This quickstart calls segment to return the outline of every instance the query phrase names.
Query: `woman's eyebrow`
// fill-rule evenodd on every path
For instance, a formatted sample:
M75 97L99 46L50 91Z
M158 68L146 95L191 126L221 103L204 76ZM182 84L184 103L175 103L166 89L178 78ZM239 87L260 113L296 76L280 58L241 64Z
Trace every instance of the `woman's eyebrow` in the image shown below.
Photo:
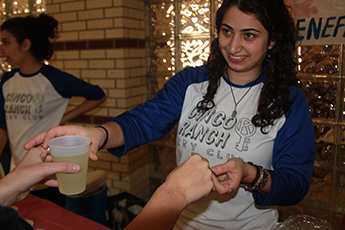
M254 28L244 28L246 29L242 29L239 31L244 32L254 31L260 33L262 32ZM224 23L222 25L226 27L231 30L235 30L229 25Z

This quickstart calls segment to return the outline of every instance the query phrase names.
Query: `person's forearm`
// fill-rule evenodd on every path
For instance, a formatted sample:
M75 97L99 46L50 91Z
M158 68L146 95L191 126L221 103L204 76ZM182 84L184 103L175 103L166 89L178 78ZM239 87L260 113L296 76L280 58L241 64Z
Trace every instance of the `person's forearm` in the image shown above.
M108 137L106 141L106 132L103 130L99 128L102 133L103 133L103 137L100 144L101 145L105 144L103 148L106 149L108 149L120 147L124 145L124 139L122 130L120 126L115 122L110 122L100 125L103 126L108 132Z
M10 174L0 180L0 204L3 206L8 206L12 205L16 200L17 202L18 194L19 194L15 189L16 185L16 181L11 181L11 177Z
M80 105L64 114L64 116L61 121L61 124L66 124L66 122L70 121L75 118L83 114L96 108L106 100L106 98L105 97L100 100L87 100L80 104Z
M207 195L211 191L213 184L211 179L212 173L209 167L209 161L199 155L194 155L189 158L181 165L175 169L167 176L166 180L155 192L144 208L139 214L125 229L129 230L138 229L149 229L166 230L173 229L183 209L193 202Z
M180 214L187 204L185 198L181 193L177 192L174 186L164 184L159 187L145 206L144 208L138 215L125 229L126 230L141 229L160 230L164 229L165 230L173 229Z

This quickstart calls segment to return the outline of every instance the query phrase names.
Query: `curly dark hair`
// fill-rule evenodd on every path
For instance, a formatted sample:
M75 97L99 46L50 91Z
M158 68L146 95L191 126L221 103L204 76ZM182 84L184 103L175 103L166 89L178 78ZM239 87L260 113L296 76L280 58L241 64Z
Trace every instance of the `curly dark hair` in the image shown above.
M52 17L46 14L42 13L37 17L31 16L21 17L17 17L11 18L5 21L1 26L1 31L5 30L11 33L15 37L18 44L21 45L25 39L29 39L31 43L30 51L37 60L41 61L50 59L53 53L53 47L49 39L53 39L58 37L58 21Z
M219 34L223 18L228 9L235 6L243 12L255 15L269 33L269 41L273 39L276 43L273 48L269 50L263 62L263 68L267 71L267 76L259 98L259 104L257 110L257 114L253 116L252 122L255 126L260 127L262 132L265 133L264 128L273 124L274 120L281 117L287 110L287 106L290 102L290 95L287 87L294 85L298 87L297 70L296 68L297 62L295 55L298 33L293 19L288 9L283 0L224 0L223 4L218 10L216 16L216 24L217 34ZM214 107L215 105L213 100L219 86L221 77L227 64L218 46L218 37L211 43L211 49L207 64L209 73L209 86L203 100L199 102L197 106L199 110L204 111Z

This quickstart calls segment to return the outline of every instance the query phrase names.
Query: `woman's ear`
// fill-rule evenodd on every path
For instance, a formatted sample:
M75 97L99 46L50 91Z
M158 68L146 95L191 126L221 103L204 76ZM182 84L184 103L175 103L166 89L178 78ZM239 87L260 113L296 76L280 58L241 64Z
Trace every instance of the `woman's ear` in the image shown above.
M275 46L276 42L275 40L271 40L268 45L268 49L270 50L271 49Z
M29 51L31 47L31 41L30 40L26 38L26 39L23 40L21 47L23 51Z

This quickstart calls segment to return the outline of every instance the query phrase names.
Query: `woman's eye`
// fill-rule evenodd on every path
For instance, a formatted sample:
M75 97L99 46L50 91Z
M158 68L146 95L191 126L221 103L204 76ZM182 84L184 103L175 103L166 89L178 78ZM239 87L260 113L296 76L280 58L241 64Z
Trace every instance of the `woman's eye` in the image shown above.
M231 34L231 31L228 29L225 28L221 30L224 32L222 33L227 34Z
M252 39L256 36L254 34L250 33L246 33L245 36L247 39Z

